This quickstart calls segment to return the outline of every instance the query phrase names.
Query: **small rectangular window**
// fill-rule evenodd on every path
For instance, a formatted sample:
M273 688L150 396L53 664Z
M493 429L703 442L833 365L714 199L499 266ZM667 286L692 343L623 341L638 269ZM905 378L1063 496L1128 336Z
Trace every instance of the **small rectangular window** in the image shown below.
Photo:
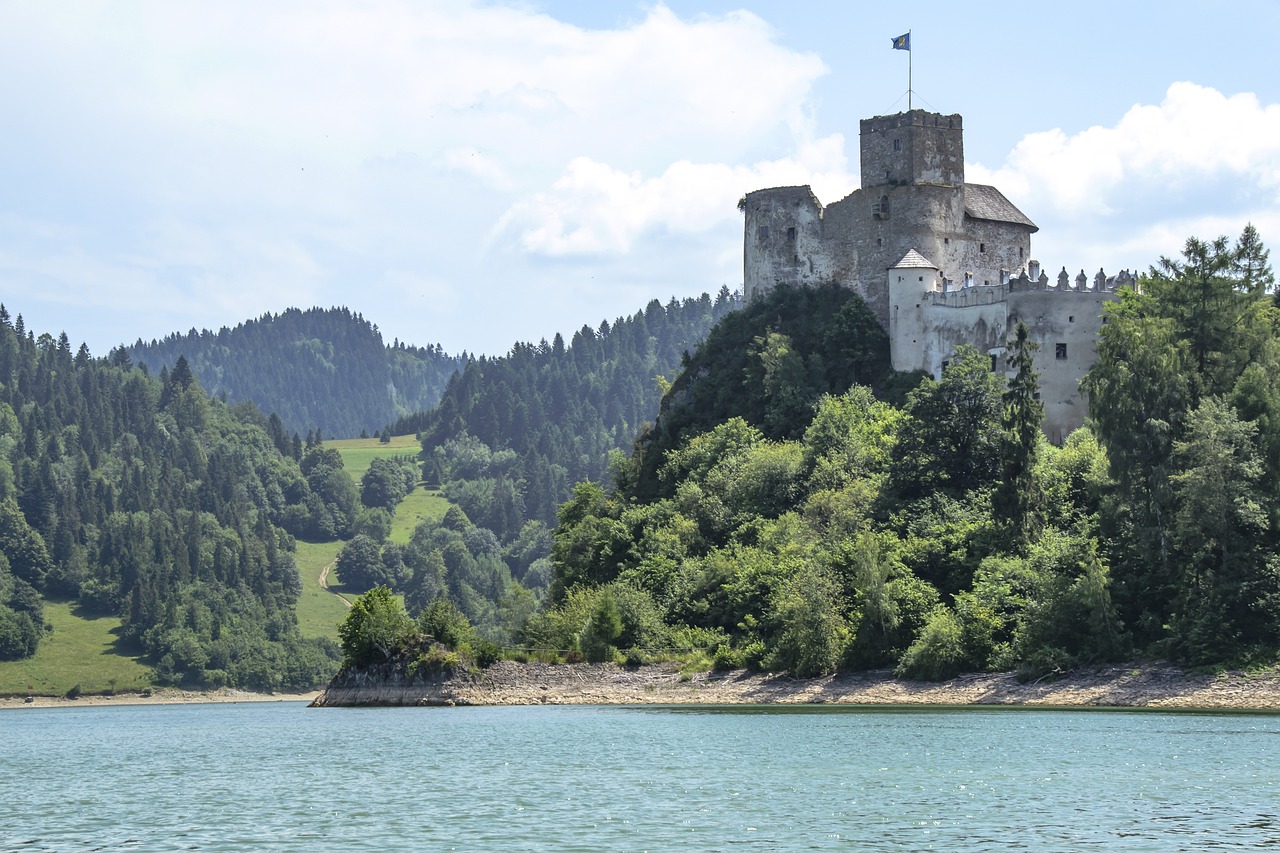
M758 231L758 239L763 240L768 239L770 231L769 226L765 225L766 226L759 226Z
M1065 360L1068 358L1067 351L1067 343L1056 343L1055 348L1055 355L1057 360Z
M997 370L997 355L991 354L990 359L991 366L990 368L993 373Z
M985 243L980 243L979 246L979 252L981 253L985 253Z
M1037 401L1041 399L1041 393L1037 391L1033 393L1033 400L1037 400Z
M787 231L787 237L788 241L793 242L796 240L796 227L789 227Z
M893 139L893 150L896 152L901 150L901 139Z

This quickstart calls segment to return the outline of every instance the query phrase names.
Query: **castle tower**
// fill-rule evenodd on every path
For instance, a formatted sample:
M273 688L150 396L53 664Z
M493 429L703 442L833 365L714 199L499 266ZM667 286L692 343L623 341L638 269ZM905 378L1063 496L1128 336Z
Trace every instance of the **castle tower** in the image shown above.
M891 322L885 274L912 248L932 263L944 277L958 281L970 277L974 285L997 285L1025 267L1030 254L1030 237L1037 227L994 187L964 183L962 116L913 111L865 119L860 124L861 186L844 198L824 207L807 186L770 188L748 193L744 198L744 292L751 299L780 284L807 285L833 281L856 291L887 330Z
M889 332L891 347L892 368L899 371L911 371L924 368L927 343L925 305L927 294L938 289L939 268L912 247L888 272Z
M860 125L860 160L862 189L869 190L890 186L925 185L961 188L964 182L962 118L959 114L947 116L918 110L861 120Z
M808 186L771 188L748 193L741 202L745 220L744 257L744 295L750 299L767 291L779 282L794 285L815 284L830 280L831 274L825 261L826 253L822 245L822 205Z

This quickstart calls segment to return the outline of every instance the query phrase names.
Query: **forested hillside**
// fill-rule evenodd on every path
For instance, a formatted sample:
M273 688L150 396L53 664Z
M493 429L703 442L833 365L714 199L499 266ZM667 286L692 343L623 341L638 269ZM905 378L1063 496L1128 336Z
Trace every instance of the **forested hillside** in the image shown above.
M449 378L467 359L446 355L438 346L414 347L398 340L386 345L375 325L345 308L299 310L293 307L277 315L266 315L217 332L193 330L148 343L139 340L126 350L134 362L147 364L154 373L183 357L209 396L225 396L228 402L250 401L264 412L277 414L287 432L303 434L316 429L318 436L343 438L379 433L386 425L404 415L435 406Z
M1237 242L1188 240L1182 259L1163 259L1108 311L1096 366L1085 380L1094 427L1076 431L1061 448L1047 445L1041 433L1033 347L1022 328L1005 356L1014 379L992 371L987 355L962 348L937 381L924 377L897 406L894 378L880 380L881 399L862 383L876 383L884 363L849 342L877 340L856 302L826 304L840 294L778 290L713 330L663 401L662 416L608 490L586 482L560 510L554 546L550 607L529 622L526 639L549 648L575 648L591 659L610 659L631 650L687 644L709 647L716 664L816 674L844 668L893 667L905 677L943 678L965 671L1014 668L1034 677L1137 652L1194 664L1275 660L1280 641L1280 329L1266 251L1251 226Z
M251 405L230 406L206 396L183 358L157 376L128 364L127 354L117 349L109 359L93 358L85 346L73 353L66 336L34 335L0 305L0 656L17 659L32 654L45 632L40 595L75 601L84 612L117 614L124 620L122 641L150 658L161 681L271 689L311 687L333 671L334 644L302 639L297 628L294 607L301 587L286 526L298 532L348 529L358 521L356 485L320 447L302 447L267 430L268 421Z
M398 421L393 433L421 432L429 479L441 483L445 496L462 508L473 522L494 531L504 543L513 540L527 520L553 525L557 508L577 481L606 479L612 452L630 447L643 425L652 419L667 382L716 321L738 308L739 298L723 287L717 297L650 302L644 310L592 328L585 325L566 342L560 333L550 342L516 344L506 356L475 359L451 379L437 409Z

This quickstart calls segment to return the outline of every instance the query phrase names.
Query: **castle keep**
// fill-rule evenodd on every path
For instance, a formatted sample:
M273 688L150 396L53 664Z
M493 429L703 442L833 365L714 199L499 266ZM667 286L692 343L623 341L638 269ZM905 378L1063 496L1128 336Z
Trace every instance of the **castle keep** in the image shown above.
M924 370L937 378L958 346L969 343L992 357L993 369L1005 370L1004 349L1020 319L1039 348L1036 359L1045 411L1044 432L1055 443L1082 424L1087 410L1077 384L1096 359L1095 340L1102 323L1102 303L1115 298L1115 289L1132 281L1126 272L1116 277L1060 274L1051 280L1030 257L1030 236L1039 228L995 187L964 182L962 116L914 111L862 120L860 131L861 188L824 208L808 186L762 189L745 196L744 290L748 300L781 283L800 286L834 281L852 289L864 299L889 334L893 367L898 370Z

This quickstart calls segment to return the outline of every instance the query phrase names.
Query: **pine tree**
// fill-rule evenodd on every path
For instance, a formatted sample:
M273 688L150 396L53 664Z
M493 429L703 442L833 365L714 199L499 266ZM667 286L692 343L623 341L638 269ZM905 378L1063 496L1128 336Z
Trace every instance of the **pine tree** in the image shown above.
M1008 342L1007 364L1016 371L1003 396L1001 456L1001 478L992 496L993 511L997 521L1022 543L1032 542L1041 523L1042 497L1033 476L1044 416L1044 405L1039 399L1039 374L1034 368L1034 356L1039 346L1029 339L1028 328L1019 320L1013 339Z

